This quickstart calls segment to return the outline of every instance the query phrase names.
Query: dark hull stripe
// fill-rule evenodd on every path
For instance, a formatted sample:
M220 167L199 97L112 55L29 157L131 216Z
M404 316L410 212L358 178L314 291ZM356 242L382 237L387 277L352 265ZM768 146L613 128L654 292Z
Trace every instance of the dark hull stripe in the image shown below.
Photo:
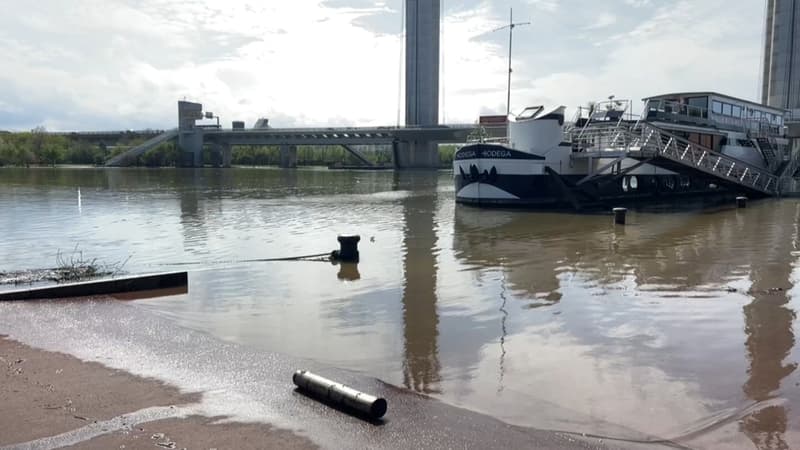
M631 188L630 177L625 177L604 181L587 183L579 188L575 185L584 177L580 175L561 176L562 184L552 175L498 175L486 183L519 198L515 199L473 198L459 197L458 193L465 187L473 183L469 175L465 177L455 173L456 202L484 206L501 206L552 209L574 209L575 200L583 208L635 205L668 205L682 202L686 199L695 199L706 197L711 201L722 200L734 197L740 193L739 189L724 184L712 177L663 175L636 175L636 189ZM623 179L626 183L627 191L623 186ZM569 192L565 194L565 185Z

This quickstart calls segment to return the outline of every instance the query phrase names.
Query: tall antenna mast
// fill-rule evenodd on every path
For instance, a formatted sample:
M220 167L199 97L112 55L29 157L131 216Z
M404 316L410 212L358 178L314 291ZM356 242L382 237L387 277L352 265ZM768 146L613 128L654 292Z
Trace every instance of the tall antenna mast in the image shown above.
M510 16L509 25L503 26L492 31L495 32L509 28L508 65L508 76L507 99L507 116L510 116L510 99L511 95L512 67L512 55L513 33L515 27L520 26L530 25L532 22L525 22L513 23L513 7L510 10Z

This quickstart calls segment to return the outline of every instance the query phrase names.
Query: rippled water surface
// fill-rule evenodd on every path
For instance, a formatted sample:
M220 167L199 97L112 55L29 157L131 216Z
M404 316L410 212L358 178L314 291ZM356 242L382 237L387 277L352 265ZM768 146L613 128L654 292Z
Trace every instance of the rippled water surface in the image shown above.
M127 273L191 269L188 294L138 301L136 305L226 340L352 369L521 425L639 439L669 438L689 446L773 449L800 448L800 382L796 324L800 201L790 200L751 202L747 210L725 209L671 213L631 213L628 227L616 227L609 216L493 211L456 206L449 173L390 173L252 169L190 170L1 169L0 174L0 270L53 267L58 251L70 253L76 244L85 256L107 262L124 261ZM357 267L319 262L236 263L240 260L323 253L337 248L336 235L344 233L361 234L361 262Z

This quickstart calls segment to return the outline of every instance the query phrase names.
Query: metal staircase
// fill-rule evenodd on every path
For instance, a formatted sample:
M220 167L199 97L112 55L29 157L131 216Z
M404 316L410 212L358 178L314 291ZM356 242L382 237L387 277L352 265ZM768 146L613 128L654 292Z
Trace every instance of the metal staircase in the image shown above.
M340 145L363 165L369 167L375 165L371 161L366 158L363 154L352 146L345 144Z
M727 183L770 196L777 196L780 191L778 177L767 170L750 165L742 161L708 149L646 122L636 122L635 124L623 123L618 126L594 127L584 130L573 139L573 148L578 152L594 157L631 158L657 165L667 162L710 175Z
M794 147L791 152L790 158L780 170L778 173L780 183L780 191L781 195L797 196L800 191L800 180L794 177L800 168L800 148Z
M108 160L105 165L110 167L130 165L134 163L137 157L165 142L169 140L177 138L178 134L178 129L170 130L148 140L143 143L124 152Z
M775 145L771 139L766 137L757 137L756 141L768 164L772 168L777 168L781 163L781 155L777 151Z

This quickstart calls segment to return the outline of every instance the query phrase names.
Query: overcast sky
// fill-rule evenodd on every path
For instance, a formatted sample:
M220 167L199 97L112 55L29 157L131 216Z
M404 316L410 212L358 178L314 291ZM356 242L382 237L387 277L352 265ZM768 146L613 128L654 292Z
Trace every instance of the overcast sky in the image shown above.
M206 110L216 112L228 126L231 120L245 120L250 127L258 117L269 117L274 126L327 125L395 125L398 115L402 11L402 0L191 0L0 0L0 129L25 130L40 125L56 130L175 128L177 99L203 102ZM507 33L489 31L506 23L510 6L520 21L533 21L533 25L515 30L512 111L534 104L577 106L609 96L636 99L669 91L713 90L750 99L758 98L764 5L762 0L443 0L442 119L450 123L474 122L480 113L505 113Z

